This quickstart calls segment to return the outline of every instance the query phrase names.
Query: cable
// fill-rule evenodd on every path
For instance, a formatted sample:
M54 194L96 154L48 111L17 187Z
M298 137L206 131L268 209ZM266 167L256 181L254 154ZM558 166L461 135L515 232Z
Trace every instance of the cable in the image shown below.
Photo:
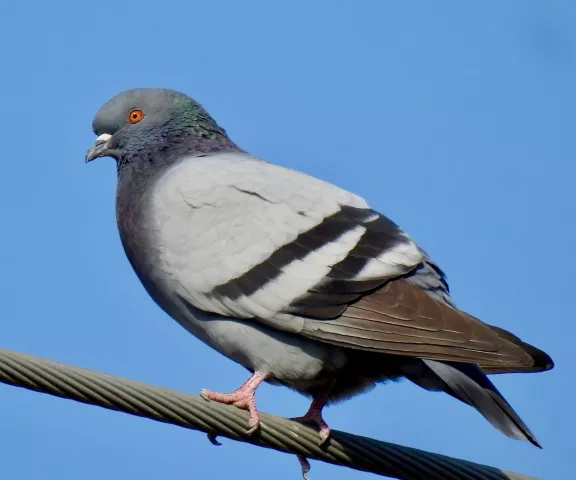
M299 456L306 479L307 458L313 459L403 480L535 480L534 478L462 460L333 430L328 446L320 447L318 434L315 430L290 420L261 413L261 428L251 436L246 434L248 418L247 412L233 407L205 400L201 397L76 367L0 348L0 382L32 390L195 430L207 433L212 443L220 436Z

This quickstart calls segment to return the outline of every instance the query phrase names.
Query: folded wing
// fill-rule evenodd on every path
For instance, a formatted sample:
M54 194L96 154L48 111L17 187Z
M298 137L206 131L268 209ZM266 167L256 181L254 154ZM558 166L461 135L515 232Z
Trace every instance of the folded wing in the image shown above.
M503 330L488 325L454 307L443 274L395 223L372 209L361 198L332 185L300 173L264 162L243 154L226 154L191 159L183 162L159 182L155 198L156 217L161 219L157 232L163 243L162 260L178 282L180 296L197 308L222 315L249 319L320 341L356 349L438 360L477 363L489 373L544 370L546 358L535 359L535 349Z

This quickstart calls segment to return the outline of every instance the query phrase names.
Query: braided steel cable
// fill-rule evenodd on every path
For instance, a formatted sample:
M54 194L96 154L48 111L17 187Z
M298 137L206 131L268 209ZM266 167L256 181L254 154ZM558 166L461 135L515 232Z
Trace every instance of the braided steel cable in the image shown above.
M530 477L462 460L333 430L329 445L321 448L317 431L291 420L261 413L261 427L254 435L247 435L248 415L245 411L215 402L209 402L198 396L188 394L52 361L0 348L0 382L44 393L191 429L207 433L213 444L217 435L296 455L300 458L305 474L306 458L313 459L403 480L537 480Z

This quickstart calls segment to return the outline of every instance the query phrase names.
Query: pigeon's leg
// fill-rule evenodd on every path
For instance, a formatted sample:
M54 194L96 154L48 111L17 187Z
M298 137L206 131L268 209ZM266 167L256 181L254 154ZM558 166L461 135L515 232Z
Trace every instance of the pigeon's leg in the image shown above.
M239 408L249 410L250 416L248 434L251 434L257 430L260 422L259 417L259 413L256 407L254 395L257 388L269 375L266 373L257 371L240 387L232 393L217 393L203 388L199 394L205 399L227 404L231 404Z
M314 397L310 406L306 414L301 417L292 418L292 420L304 423L311 423L316 425L319 429L320 445L323 445L328 439L330 435L330 429L328 425L324 420L322 416L322 411L330 395L330 389L326 389Z

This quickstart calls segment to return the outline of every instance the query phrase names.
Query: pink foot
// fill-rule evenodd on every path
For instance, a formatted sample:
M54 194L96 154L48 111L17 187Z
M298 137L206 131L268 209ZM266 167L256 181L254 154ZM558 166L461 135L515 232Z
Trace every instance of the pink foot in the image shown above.
M200 395L207 400L213 400L220 403L230 404L242 409L247 409L250 413L248 434L254 433L258 428L260 424L259 412L256 407L255 400L255 392L258 386L267 378L267 374L260 372L256 372L239 388L231 393L219 393L204 389L200 390Z
M294 418L292 420L304 423L310 423L315 425L319 429L320 445L324 445L329 438L331 431L328 425L324 420L322 416L322 410L328 398L328 393L324 393L314 398L307 413L303 416Z
M321 412L312 412L308 411L304 416L292 418L292 420L304 423L309 423L313 424L318 428L321 441L320 440L320 445L323 445L328 439L330 435L331 431L328 425L322 417Z

